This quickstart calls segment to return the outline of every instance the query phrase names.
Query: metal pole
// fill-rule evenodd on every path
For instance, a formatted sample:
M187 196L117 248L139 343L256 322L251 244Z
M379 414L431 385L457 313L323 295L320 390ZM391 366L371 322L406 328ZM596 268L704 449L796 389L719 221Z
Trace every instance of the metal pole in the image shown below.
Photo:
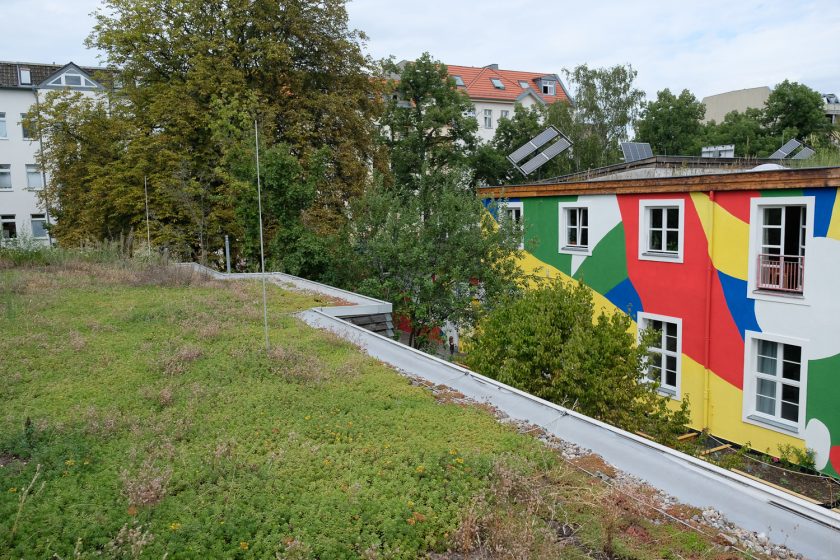
M151 259L151 247L150 236L149 213L148 193L147 186L147 178L144 174L144 189L145 203L146 217L147 235L147 239L148 255Z
M226 266L226 270L229 275L231 272L230 253L229 236L225 234L225 250Z
M257 121L255 118L254 122L255 132L256 160L258 195L259 231L260 237L260 250L261 262L262 284L264 315L264 326L266 349L267 353L270 349L270 344L268 327L267 312L266 280L265 269L263 230L262 212L261 205L261 186L260 175L259 152L259 145Z

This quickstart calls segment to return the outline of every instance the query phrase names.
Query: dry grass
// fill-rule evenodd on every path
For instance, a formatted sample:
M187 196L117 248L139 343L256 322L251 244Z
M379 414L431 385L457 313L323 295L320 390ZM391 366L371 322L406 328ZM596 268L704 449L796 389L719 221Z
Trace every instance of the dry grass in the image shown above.
M155 465L153 459L147 458L139 468L133 474L126 470L122 471L121 478L123 485L123 494L128 500L130 506L151 506L160 502L165 496L167 492L167 487L173 471L169 467L163 468Z
M179 348L172 354L163 358L160 363L160 367L163 373L168 376L173 376L182 374L187 371L188 365L202 357L203 351L198 346L190 345L186 345Z

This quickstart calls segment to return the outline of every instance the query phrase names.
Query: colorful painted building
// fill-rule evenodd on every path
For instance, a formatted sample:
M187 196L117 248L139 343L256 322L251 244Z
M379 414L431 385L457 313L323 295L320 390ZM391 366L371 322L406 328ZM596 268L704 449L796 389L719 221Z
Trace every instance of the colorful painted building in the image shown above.
M612 174L539 184L482 188L484 199L505 198L509 213L523 220L525 235L523 265L542 274L583 281L595 290L598 305L607 310L628 312L639 327L658 329L663 334L648 375L660 381L662 392L677 402L685 396L690 400L693 427L730 441L775 455L783 444L814 450L818 470L840 477L840 196L840 168L784 169L774 165L753 170L693 168L689 158L664 170L651 161L634 169L614 169Z

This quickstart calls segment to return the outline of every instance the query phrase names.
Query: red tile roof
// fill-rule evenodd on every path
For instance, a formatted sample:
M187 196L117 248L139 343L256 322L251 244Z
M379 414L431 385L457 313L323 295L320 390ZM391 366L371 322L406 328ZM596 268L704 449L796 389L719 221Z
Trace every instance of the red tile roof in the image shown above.
M549 73L539 73L498 69L491 67L476 67L449 65L448 72L450 76L460 76L464 83L464 89L471 99L482 99L514 102L526 90L518 82L526 82L538 97L549 104L558 101L570 102L565 88L557 75ZM555 81L555 95L545 95L538 87L538 80L544 77L552 77ZM498 78L506 88L498 89L491 82L491 78Z

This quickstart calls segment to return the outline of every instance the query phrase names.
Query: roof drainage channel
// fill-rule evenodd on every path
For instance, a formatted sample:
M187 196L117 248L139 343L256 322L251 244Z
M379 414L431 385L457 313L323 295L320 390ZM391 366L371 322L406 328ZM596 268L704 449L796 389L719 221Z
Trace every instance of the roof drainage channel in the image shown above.
M312 308L297 315L312 326L329 330L359 346L370 355L403 371L435 383L448 386L475 400L491 404L511 417L537 425L562 439L593 451L618 468L645 481L686 503L698 507L713 507L742 528L766 534L773 543L784 544L809 558L831 560L840 559L840 515L711 464L541 399L476 373L368 331Z
M539 398L350 323L340 317L360 315L369 310L373 313L391 313L389 303L283 273L266 273L265 277L273 283L293 289L313 292L343 300L354 305L330 307L316 307L296 314L310 326L328 330L354 343L370 355L407 373L452 388L477 401L491 404L512 418L529 422L566 441L591 450L618 468L695 507L713 507L742 528L766 534L773 543L783 544L813 560L835 560L840 557L840 515L768 486ZM224 274L193 263L182 264L221 280L231 280L262 277L262 273L242 274Z

